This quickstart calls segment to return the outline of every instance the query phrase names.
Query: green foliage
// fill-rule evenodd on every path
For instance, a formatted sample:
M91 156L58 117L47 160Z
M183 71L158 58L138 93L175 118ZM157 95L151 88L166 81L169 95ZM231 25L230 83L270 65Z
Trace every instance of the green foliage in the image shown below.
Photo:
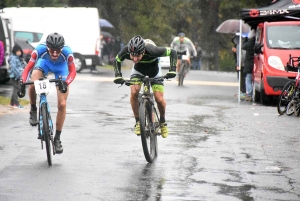
M9 105L10 103L11 98L9 97L10 98L6 97L0 96L0 105ZM25 99L19 99L19 101L20 105L24 106L29 104L29 101Z
M220 59L221 57L219 64L219 70L222 71L231 72L235 71L236 67L235 61L234 58L233 53L228 51L222 51L220 54Z
M55 7L64 6L68 4L68 0L54 0L50 1L40 0L25 0L27 1L21 0L4 0L6 8L7 7L15 7L19 6L24 7Z
M127 43L134 35L140 35L145 38L151 38L159 46L169 46L172 40L179 32L183 32L191 39L198 42L205 54L210 62L209 69L220 70L224 69L230 62L230 57L218 56L225 51L231 52L231 48L232 44L231 39L232 35L216 33L215 31L219 24L228 19L239 19L240 11L243 8L251 8L266 6L270 4L271 0L182 0L88 0L51 0L47 1L43 0L4 0L4 6L9 7L18 5L31 7L36 6L66 6L74 7L78 6L95 7L99 8L99 14L101 18L107 19L116 27L113 29L109 28L101 30L110 32L115 36L120 36L123 43Z

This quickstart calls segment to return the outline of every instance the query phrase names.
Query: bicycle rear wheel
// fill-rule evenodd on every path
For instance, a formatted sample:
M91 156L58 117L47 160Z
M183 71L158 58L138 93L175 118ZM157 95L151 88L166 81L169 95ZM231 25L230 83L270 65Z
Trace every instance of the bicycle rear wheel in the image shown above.
M47 159L49 167L50 166L52 166L52 162L51 147L50 143L51 135L50 137L51 132L49 124L49 114L47 108L47 104L45 103L43 104L42 104L41 108L42 116L43 128L42 132L43 130L44 139L46 147Z
M291 80L293 81L289 81L283 88L280 96L279 97L277 106L277 110L280 115L282 115L286 112L288 104L291 102L295 89L295 81Z
M156 156L156 145L157 141L156 136L153 130L152 129L152 120L151 103L146 99L145 99L140 102L139 112L140 124L141 138L143 149L144 155L147 162L152 163L154 160Z

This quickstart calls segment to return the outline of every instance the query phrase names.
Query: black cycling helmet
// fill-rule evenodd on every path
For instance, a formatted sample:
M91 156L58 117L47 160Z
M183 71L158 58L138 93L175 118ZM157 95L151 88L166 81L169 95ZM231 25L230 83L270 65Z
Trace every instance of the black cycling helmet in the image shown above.
M185 34L182 32L177 35L180 37L185 37Z
M65 43L65 41L62 35L61 35L57 33L52 33L48 35L46 40L46 44L49 48L58 49L62 49Z
M129 53L133 55L137 55L142 54L145 50L145 44L144 39L140 36L138 35L134 37L129 41L128 45L128 49Z

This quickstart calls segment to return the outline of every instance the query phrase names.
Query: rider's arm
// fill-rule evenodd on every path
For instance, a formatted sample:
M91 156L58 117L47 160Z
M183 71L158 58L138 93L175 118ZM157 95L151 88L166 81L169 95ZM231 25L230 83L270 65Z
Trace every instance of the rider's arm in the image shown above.
M67 60L68 64L68 68L69 72L68 76L66 80L66 82L68 85L73 81L76 76L76 70L74 62L74 58L73 55L70 55Z
M196 57L197 56L197 52L196 49L194 45L190 39L186 38L187 40L188 46L189 44L190 50L193 52L193 56Z
M146 48L148 50L145 52L149 52L150 55L156 57L160 57L169 56L170 58L170 71L174 71L176 70L177 58L177 53L173 48L165 47L150 46Z
M116 56L114 64L115 77L122 77L121 68L121 62L128 57L130 58L129 55L128 48L127 44Z
M31 55L31 57L24 70L21 77L22 77L23 82L26 82L29 74L33 68L35 64L38 57L37 52L38 51L33 51Z
M177 57L177 52L173 49L171 48L169 53L170 59L170 66L169 71L176 71Z

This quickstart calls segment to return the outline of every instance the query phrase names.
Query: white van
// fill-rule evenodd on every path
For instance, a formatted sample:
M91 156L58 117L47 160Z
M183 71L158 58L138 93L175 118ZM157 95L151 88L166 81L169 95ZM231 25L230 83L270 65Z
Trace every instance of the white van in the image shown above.
M2 11L0 11L0 41L2 42L4 46L5 58L2 65L0 65L0 84L3 84L9 81L10 79L8 73L8 58L11 53L12 49L12 48L14 45L14 36L12 30L11 23L11 19L3 15Z
M76 70L78 72L85 68L89 68L93 66L99 65L99 57L97 54L97 40L100 36L99 15L97 8L77 7L12 7L3 9L4 13L12 18L13 28L15 38L26 39L34 46L38 45L40 43L46 41L47 34L54 32L58 32L64 36L66 44L72 48L74 54Z

